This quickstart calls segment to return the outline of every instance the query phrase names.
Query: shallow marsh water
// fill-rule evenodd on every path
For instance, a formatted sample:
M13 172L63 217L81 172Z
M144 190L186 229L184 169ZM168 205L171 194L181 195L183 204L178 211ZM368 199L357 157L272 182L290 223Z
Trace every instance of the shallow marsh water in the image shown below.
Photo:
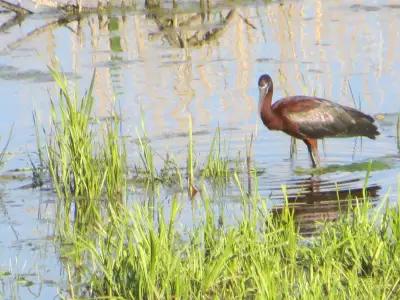
M29 157L36 161L35 136L31 111L36 110L44 127L49 123L49 95L56 96L56 90L46 66L57 58L70 79L78 84L82 92L89 84L92 72L96 69L95 85L96 115L101 118L108 117L113 106L123 114L122 134L126 137L131 168L138 162L136 131L143 117L152 146L158 154L172 153L183 168L186 160L188 117L192 116L196 158L201 165L205 161L215 129L220 126L229 158L245 155L245 144L254 133L254 162L259 171L258 186L260 194L268 200L269 207L280 207L283 202L281 186L286 184L290 202L297 202L296 214L306 233L313 229L313 220L336 219L338 212L337 194L344 198L348 192L361 194L370 159L372 163L367 185L372 198L381 199L386 195L395 200L400 161L396 129L397 115L400 110L400 91L397 80L400 73L400 8L395 2L368 1L363 4L353 1L290 1L283 3L216 3L202 9L198 2L186 2L173 9L170 2L164 8L149 12L139 5L135 10L118 11L102 16L93 14L61 26L54 23L59 16L55 11L43 9L1 33L0 88L2 103L0 134L3 144L10 129L14 125L7 163L3 169L0 184L0 268L1 294L4 298L51 299L65 288L66 272L63 268L61 256L53 240L55 196L47 186L37 189L30 189L31 172L22 170L30 167ZM365 112L376 116L381 133L376 141L365 139L330 139L320 144L323 169L312 176L308 155L302 142L297 144L297 154L293 160L289 156L290 138L282 133L265 130L257 114L258 91L256 82L261 73L270 73L274 79L275 99L285 95L312 94L334 100L344 105L360 107ZM226 217L232 221L239 213L239 193L233 182L223 191L216 191L215 209L223 209ZM193 211L185 193L179 198L185 205L181 220L189 226L193 221ZM128 197L145 201L149 196L138 188ZM167 207L172 191L161 187L160 194ZM0 14L0 22L7 22L12 15Z

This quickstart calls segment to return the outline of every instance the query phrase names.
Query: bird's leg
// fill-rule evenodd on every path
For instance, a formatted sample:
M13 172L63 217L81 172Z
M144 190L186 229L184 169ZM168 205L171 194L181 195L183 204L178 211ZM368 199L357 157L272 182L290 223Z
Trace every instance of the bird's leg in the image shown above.
M314 168L317 167L319 167L320 163L320 160L318 152L318 144L316 139L304 139L303 141L307 146L310 157Z
M316 167L320 167L320 159L318 149L318 140L316 139L312 139L311 147L312 149L312 154L314 158L314 160L316 163Z

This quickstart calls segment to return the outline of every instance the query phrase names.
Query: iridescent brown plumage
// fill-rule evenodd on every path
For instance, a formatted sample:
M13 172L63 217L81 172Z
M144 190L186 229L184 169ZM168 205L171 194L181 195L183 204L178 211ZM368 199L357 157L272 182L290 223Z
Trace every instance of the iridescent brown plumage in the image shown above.
M318 144L317 139L328 137L346 137L365 136L374 140L379 133L377 127L373 124L374 120L371 116L365 114L351 107L343 106L325 99L305 96L293 96L284 98L277 101L272 105L273 85L271 77L265 74L260 77L258 82L259 90L259 110L261 118L265 126L272 130L281 130L289 135L302 140L307 145L308 151L314 167L319 166Z

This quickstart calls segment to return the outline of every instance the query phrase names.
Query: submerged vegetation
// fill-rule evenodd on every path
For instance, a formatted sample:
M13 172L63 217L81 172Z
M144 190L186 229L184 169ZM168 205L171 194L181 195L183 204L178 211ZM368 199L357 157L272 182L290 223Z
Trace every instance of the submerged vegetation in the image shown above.
M181 171L173 156L167 153L166 157L161 157L163 164L161 169L157 170L155 162L155 153L151 145L144 125L144 121L142 119L141 126L142 124L141 133L137 132L137 141L140 163L134 167L135 171L134 181L137 183L143 183L147 185L161 184L168 185L178 185L181 190L183 190L183 183ZM118 135L115 136L117 139Z
M348 198L352 205L346 205L338 222L321 224L318 236L306 238L301 235L291 208L287 204L280 214L274 214L257 191L256 171L250 158L251 143L247 150L247 172L230 171L228 158L222 153L220 130L216 131L204 169L197 171L195 159L191 120L189 124L186 176L182 176L181 168L170 155L165 158L163 168L156 170L153 152L143 126L138 138L140 164L136 169L136 174L149 184L174 182L181 189L169 199L169 206L159 198L149 204L138 203L135 193L128 193L130 181L125 144L118 130L119 118L113 117L104 123L97 121L93 113L94 100L92 95L93 81L87 93L80 100L60 71L50 69L60 90L58 102L52 101L52 128L46 142L45 164L48 168L52 184L58 196L56 226L64 263L68 274L68 298L92 297L106 299L180 299L281 298L395 298L400 296L400 199L395 207L389 207L385 198L378 208L373 208L366 192L358 199ZM228 178L232 175L241 193L241 216L234 224L225 222L223 212L215 208L212 198L208 195L204 178ZM190 204L198 213L192 213L193 224L184 228L180 221L184 204L181 192L186 185L193 200ZM249 193L245 193L241 185L247 175ZM253 176L255 186L250 183ZM286 196L286 188L281 191ZM169 181L165 178L178 178Z
M7 150L8 147L11 139L13 128L11 128L7 139L4 146L3 147L0 151L0 167L2 167L3 166L5 162L5 158Z

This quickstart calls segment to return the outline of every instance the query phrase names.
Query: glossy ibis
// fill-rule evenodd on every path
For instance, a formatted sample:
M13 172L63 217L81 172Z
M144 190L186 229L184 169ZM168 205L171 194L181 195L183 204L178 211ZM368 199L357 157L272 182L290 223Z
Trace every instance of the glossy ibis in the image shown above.
M264 74L258 79L259 93L259 110L261 118L265 126L271 130L280 130L293 137L303 140L307 147L314 168L319 166L318 146L317 139L328 137L346 137L365 136L374 140L379 133L372 117L353 108L337 104L328 100L315 97L303 96L291 96L276 101L272 106L273 87L273 83L270 75Z

